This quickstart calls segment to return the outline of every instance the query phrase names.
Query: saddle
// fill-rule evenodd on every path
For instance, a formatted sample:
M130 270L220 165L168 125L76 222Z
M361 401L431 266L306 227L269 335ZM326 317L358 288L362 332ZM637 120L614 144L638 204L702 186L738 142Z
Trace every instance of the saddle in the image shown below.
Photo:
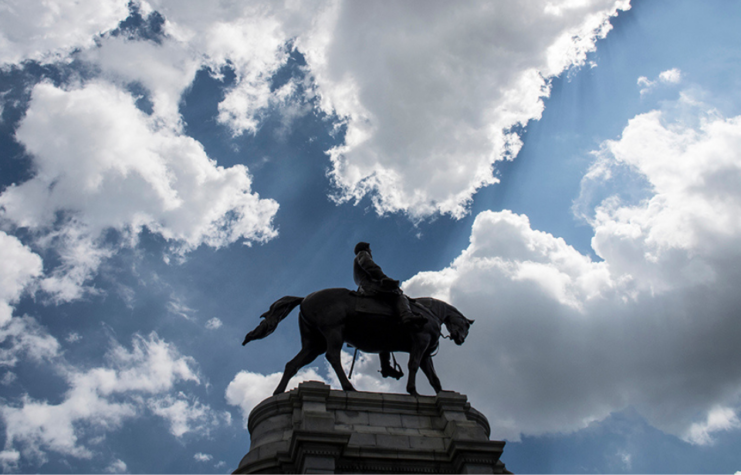
M396 317L396 312L392 304L377 297L365 295L355 291L350 292L355 298L355 308L356 312L370 314L379 316ZM406 297L409 301L411 310L415 313L427 317L427 313L426 308L419 303L414 299Z

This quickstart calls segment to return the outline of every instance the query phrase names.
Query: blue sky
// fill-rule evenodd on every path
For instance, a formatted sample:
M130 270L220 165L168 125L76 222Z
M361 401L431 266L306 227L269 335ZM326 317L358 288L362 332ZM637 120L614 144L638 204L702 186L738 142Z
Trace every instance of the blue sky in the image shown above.
M463 347L444 343L435 361L444 388L464 393L490 420L493 438L508 440L502 461L515 473L731 473L741 470L741 394L739 300L741 232L741 33L737 32L741 8L734 3L677 1L429 2L200 2L99 0L87 2L7 1L0 11L0 432L2 471L58 473L223 473L232 471L249 447L245 415L276 386L284 365L300 348L295 312L268 339L240 347L241 340L275 299L331 287L352 287L352 249L359 240L371 242L377 262L413 296L433 296L447 300L477 322ZM379 379L377 357L361 354L352 381L361 390L403 392L404 383ZM339 387L322 358L293 379L320 379ZM419 377L421 393L433 392Z

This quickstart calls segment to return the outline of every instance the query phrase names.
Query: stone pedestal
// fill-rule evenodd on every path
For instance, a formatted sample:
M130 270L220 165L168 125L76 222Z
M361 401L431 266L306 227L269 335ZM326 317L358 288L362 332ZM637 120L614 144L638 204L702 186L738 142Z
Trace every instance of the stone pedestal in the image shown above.
M331 390L325 383L313 382L301 383L297 389L264 400L250 413L248 425L251 436L251 450L241 461L235 473L508 473L500 459L505 442L489 440L490 430L488 422L482 414L471 407L465 395L445 390L436 396L419 396Z

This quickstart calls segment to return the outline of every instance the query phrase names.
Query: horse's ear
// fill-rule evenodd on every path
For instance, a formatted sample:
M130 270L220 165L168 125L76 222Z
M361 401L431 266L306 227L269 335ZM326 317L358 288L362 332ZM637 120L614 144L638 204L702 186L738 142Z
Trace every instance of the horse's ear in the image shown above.
M476 320L466 318L467 322L468 320L469 325L472 325L475 321Z

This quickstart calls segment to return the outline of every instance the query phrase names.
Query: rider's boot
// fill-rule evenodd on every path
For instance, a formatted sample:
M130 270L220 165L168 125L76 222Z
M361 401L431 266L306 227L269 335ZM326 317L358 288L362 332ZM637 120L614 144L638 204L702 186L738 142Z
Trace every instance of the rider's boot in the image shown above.
M388 352L380 352L379 356L381 360L381 373L384 378L392 377L396 379L400 379L404 374L400 367L397 366L396 368L391 366L390 355Z

